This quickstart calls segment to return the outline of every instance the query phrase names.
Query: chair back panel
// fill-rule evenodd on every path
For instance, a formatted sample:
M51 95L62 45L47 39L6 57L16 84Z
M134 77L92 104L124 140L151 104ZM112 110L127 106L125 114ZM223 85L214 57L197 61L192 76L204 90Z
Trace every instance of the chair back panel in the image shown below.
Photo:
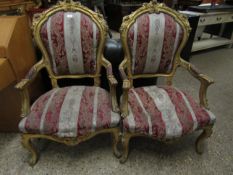
M54 74L57 75L82 74L95 74L97 69L97 49L99 44L100 38L100 32L98 27L94 21L87 15L78 11L73 12L71 11L57 11L57 12L48 17L47 19L43 24L40 30L40 36L43 44L49 56L51 66Z
M131 69L133 75L142 74L147 74L168 73L171 71L175 54L182 40L184 32L182 28L178 22L170 15L163 12L157 13L149 13L147 12L137 17L135 21L131 26L128 31L127 36L127 40L131 56Z

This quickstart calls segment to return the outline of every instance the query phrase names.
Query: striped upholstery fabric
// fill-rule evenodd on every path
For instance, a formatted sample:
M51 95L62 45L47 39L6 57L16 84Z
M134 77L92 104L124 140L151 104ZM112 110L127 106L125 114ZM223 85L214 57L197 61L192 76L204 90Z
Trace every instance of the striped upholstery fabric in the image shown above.
M120 118L119 114L115 113L111 111L111 102L109 93L103 89L98 87L78 86L70 86L72 87L58 88L54 89L48 92L43 95L32 105L30 114L22 120L19 124L19 129L24 133L31 133L42 134L55 135L61 137L71 137L82 136L89 133L100 129L113 127L118 125Z
M128 32L127 39L131 54L132 58L132 74L161 73L167 73L171 70L173 62L174 56L182 40L183 35L183 31L180 25L170 16L166 14L162 13L157 14L155 13L150 14L146 13L137 18L135 22L130 28Z
M97 56L97 50L100 34L99 30L97 26L91 19L91 18L84 14L79 12L67 12L59 11L48 18L48 19L43 25L41 29L40 34L42 41L49 55L53 71L56 75L75 74L93 74L96 72Z
M170 86L164 86L160 87L154 86L150 86L146 87L142 87L129 90L129 115L123 120L123 124L124 130L133 133L139 133L149 135L153 137L161 139L165 139L176 138L202 128L215 122L215 116L209 111L198 105L190 96L179 90Z

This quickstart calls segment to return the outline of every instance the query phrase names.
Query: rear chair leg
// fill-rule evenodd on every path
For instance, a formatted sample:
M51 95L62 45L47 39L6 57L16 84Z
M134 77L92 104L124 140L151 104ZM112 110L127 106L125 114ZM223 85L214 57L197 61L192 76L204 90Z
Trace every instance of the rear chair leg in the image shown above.
M129 143L131 136L128 134L124 134L122 138L122 144L123 154L120 160L120 164L121 162L122 164L126 162L128 157L129 149Z
M211 136L212 132L212 126L209 127L205 128L204 128L202 133L201 134L197 139L195 144L196 150L196 151L198 154L202 154L204 151L204 140Z
M22 144L24 147L25 148L31 153L31 157L29 161L30 166L34 166L36 163L38 159L38 154L35 148L31 142L31 140L30 136L26 135L22 135Z
M120 141L120 131L121 130L117 129L112 133L112 147L114 155L118 158L122 157L121 156L121 154L118 149L118 145Z

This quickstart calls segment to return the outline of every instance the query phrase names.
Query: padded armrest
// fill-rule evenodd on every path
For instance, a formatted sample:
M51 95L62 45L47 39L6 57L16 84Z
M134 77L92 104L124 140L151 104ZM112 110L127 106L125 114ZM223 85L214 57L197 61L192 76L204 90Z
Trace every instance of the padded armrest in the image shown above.
M20 81L15 87L18 89L22 90L24 89L34 80L41 69L46 67L43 61L43 59L42 59L38 62L32 67L31 68L27 74L26 74L25 78Z

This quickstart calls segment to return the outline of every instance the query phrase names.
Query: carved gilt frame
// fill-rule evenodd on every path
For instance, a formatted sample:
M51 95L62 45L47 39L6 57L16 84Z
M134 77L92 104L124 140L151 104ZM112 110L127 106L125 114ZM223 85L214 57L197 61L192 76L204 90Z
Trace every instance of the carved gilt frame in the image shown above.
M133 85L133 80L139 78L165 77L167 85L172 85L172 81L176 71L178 67L182 67L188 70L194 77L198 79L201 83L199 93L200 105L208 108L206 96L206 92L209 85L213 83L212 79L196 70L195 67L188 62L181 58L180 54L186 43L188 39L191 29L187 17L168 7L165 4L152 1L151 2L143 4L143 6L131 14L123 18L123 22L120 29L121 39L125 55L124 59L119 66L120 72L124 72L127 77L123 78L123 96L121 106L121 113L122 117L126 117L128 114L128 91ZM177 50L174 57L173 62L172 70L168 73L146 74L141 74L133 75L131 69L131 62L132 58L130 53L130 49L128 45L127 38L128 32L130 28L135 22L138 17L143 14L148 13L159 13L161 12L165 13L174 18L176 22L178 22L183 30L183 38L180 45Z
M182 67L186 69L192 76L200 81L200 85L199 94L200 105L208 109L208 106L206 96L208 86L215 82L212 79L205 75L201 73L192 65L188 62L181 58L180 54L186 43L188 39L191 29L187 17L168 7L162 3L158 3L154 1L149 1L151 2L143 4L143 6L124 18L120 29L121 39L125 55L124 59L119 66L119 70L123 79L123 92L121 104L120 108L121 110L121 115L124 119L129 115L128 106L128 93L129 89L133 87L133 80L139 78L165 77L167 85L172 85L172 81L176 71L178 67ZM130 49L128 44L127 39L128 32L131 26L135 23L137 18L141 15L147 13L159 13L161 12L166 13L174 18L176 22L178 22L183 30L183 38L180 45L177 50L174 57L172 70L168 73L148 74L141 74L133 75L131 71L131 63L132 57L130 53ZM126 162L128 157L129 147L129 142L132 137L147 137L151 138L153 137L143 134L139 133L135 133L123 132L122 139L123 152L120 161L122 163ZM203 152L203 140L208 137L212 134L212 125L211 125L204 128L202 133L196 141L196 150L199 154ZM166 142L172 142L179 139L168 140L164 139L160 140Z
M28 87L33 81L41 69L45 68L48 72L51 82L53 88L58 88L57 80L64 78L80 79L79 78L94 78L94 86L100 86L100 72L101 66L111 70L111 63L103 57L103 51L108 29L103 17L101 14L94 12L77 2L69 1L60 2L56 5L41 14L33 23L32 30L33 28L33 34L36 42L43 55L42 59L32 67L28 75L16 85L16 88L20 90L22 102L21 113L21 117L25 117L29 114L30 110L30 100L28 91ZM52 15L59 11L79 11L85 14L91 18L95 23L99 29L100 33L100 38L99 45L97 49L97 69L95 74L69 75L63 75L59 76L54 74L50 64L49 55L46 50L42 42L40 35L40 30L45 21ZM93 137L98 134L105 133L111 133L113 138L113 150L114 154L119 158L120 154L117 149L117 145L119 142L119 134L120 132L118 126L113 128L99 130L95 132L79 137L75 138L59 138L61 137L51 135L35 134L26 133L22 134L22 142L23 146L31 152L32 156L29 162L30 165L34 165L38 159L38 154L31 141L31 139L42 138L66 144L67 145L75 145L81 142L89 139ZM119 112L118 104L116 97L116 89L117 81L113 75L108 73L107 77L109 82L112 107L113 111Z

